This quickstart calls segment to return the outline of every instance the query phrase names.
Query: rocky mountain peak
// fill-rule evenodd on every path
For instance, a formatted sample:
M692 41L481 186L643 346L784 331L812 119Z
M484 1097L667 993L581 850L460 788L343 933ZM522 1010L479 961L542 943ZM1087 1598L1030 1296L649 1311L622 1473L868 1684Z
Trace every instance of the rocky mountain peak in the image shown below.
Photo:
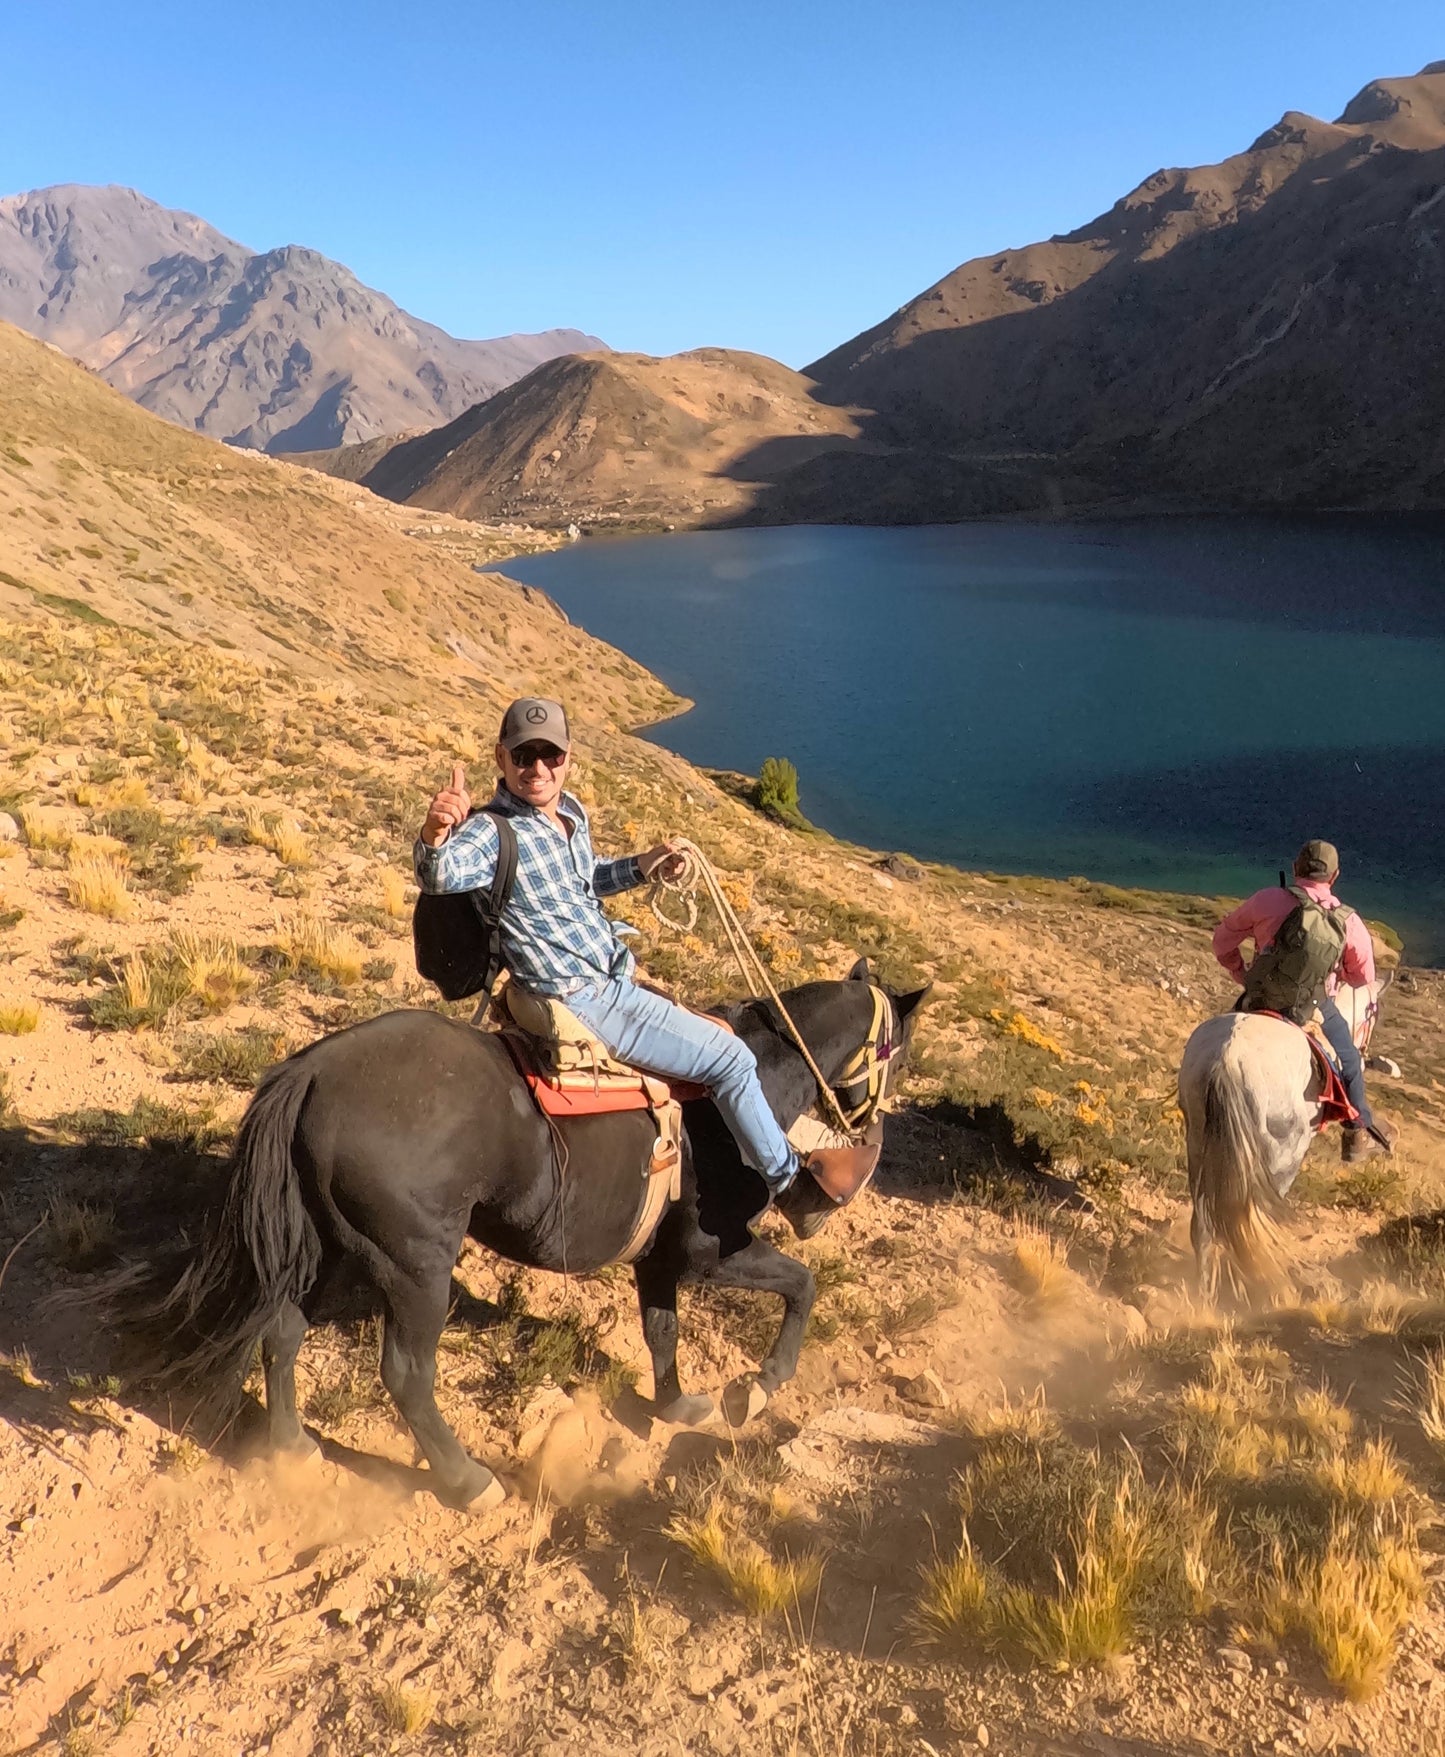
M269 450L306 449L367 440L380 434L439 425L557 355L605 347L597 338L569 329L464 342L412 317L343 266L309 247L292 243L257 254L192 214L168 209L132 188L63 185L0 199L0 317L68 351L152 411L214 437Z

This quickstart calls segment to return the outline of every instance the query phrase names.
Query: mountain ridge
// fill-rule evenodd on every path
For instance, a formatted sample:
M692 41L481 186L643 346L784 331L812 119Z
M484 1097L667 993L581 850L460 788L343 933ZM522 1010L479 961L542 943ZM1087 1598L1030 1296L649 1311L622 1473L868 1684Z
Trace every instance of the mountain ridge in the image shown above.
M1420 437L1445 408L1445 392L1429 342L1445 311L1445 124L1445 71L1369 82L1333 123L1290 110L1242 152L1211 166L1159 169L1092 221L1049 240L967 261L883 320L806 367L827 400L875 411L866 431L917 447L1034 451L1041 485L1065 463L1090 482L1089 504L1120 507L1437 505L1445 502L1445 475Z
M155 414L233 444L277 453L366 441L385 433L444 422L560 353L605 348L596 337L566 329L468 342L416 318L319 251L294 243L255 253L196 216L167 208L124 186L59 185L0 199L0 317L64 349Z

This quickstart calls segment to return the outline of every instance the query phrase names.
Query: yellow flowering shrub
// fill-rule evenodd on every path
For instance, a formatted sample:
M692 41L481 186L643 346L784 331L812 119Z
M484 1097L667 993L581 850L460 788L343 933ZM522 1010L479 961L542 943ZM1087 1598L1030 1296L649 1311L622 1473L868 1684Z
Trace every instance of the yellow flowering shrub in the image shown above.
M1006 1016L1001 1009L994 1009L989 1016L1008 1035L1014 1036L1030 1046L1041 1050L1060 1060L1065 1058L1065 1050L1056 1040L1018 1011Z

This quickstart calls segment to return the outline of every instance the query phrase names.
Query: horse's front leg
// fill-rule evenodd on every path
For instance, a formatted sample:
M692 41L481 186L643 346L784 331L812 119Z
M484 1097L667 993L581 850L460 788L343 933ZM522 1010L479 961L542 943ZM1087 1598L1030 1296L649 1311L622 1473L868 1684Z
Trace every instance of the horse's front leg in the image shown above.
M776 1389L793 1378L816 1294L815 1279L806 1265L782 1253L765 1240L755 1237L749 1245L725 1258L704 1277L713 1284L776 1294L784 1301L784 1316L774 1344L757 1372L732 1388L724 1404L728 1418L736 1425L758 1414Z
M634 1268L645 1340L651 1355L654 1381L654 1407L658 1419L673 1425L699 1425L716 1415L716 1403L705 1395L686 1395L682 1392L677 1367L677 1291L680 1275L675 1263L659 1259L655 1250L636 1261Z

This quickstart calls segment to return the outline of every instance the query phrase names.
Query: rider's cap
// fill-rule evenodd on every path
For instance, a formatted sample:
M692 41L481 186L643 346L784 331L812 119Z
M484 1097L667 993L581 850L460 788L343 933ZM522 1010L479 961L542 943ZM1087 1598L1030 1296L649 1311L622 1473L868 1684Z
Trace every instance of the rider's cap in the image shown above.
M570 749L570 736L564 710L559 702L543 698L521 698L513 702L505 712L498 739L509 753L523 745L535 742L549 742L564 751Z
M1310 879L1329 878L1339 871L1339 856L1335 845L1320 839L1311 839L1304 844L1294 862L1294 872L1297 877Z

